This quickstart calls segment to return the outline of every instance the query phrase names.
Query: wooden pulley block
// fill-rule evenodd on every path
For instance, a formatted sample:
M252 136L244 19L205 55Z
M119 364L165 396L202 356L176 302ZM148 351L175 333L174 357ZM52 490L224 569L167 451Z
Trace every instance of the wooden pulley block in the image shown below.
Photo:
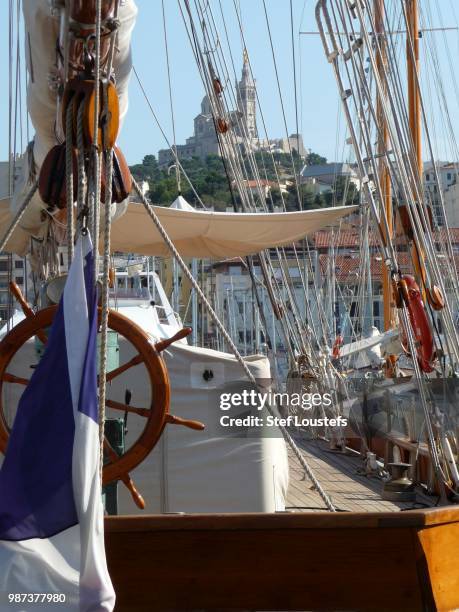
M70 5L70 13L71 19L85 25L94 24L96 23L96 4L95 0L71 0ZM101 7L101 19L104 20L114 15L116 0L102 0Z
M392 280L392 286L393 298L397 309L401 309L403 304L403 300L402 296L398 282L393 279Z
M438 311L442 310L445 306L445 302L444 297L439 287L434 285L430 288L426 288L426 295L427 301L433 310Z
M48 153L42 165L40 170L38 187L40 196L44 203L48 205L51 209L58 208L63 209L67 207L66 184L66 145L65 143L54 146ZM78 167L76 151L72 148L73 176L73 190L76 195L78 186Z
M225 118L218 117L216 120L216 125L217 131L221 134L227 133L229 129L229 125Z
M414 232L408 210L406 205L400 205L397 209L402 227L405 234L409 240L414 240ZM433 229L433 220L431 208L430 206L427 206L427 212L430 229ZM426 231L427 229L423 220L422 214L420 214L421 222L423 230ZM418 212L420 212L419 205L416 205Z
M397 287L398 285L399 294L404 302L407 304L408 303L410 298L408 284L407 286L406 280L402 279L398 282ZM400 307L402 307L401 301L400 303Z
M84 103L83 128L85 148L89 148L95 143L94 126L95 102L95 89L93 80L75 78L68 81L64 92L62 108L62 121L64 126L68 105L71 100L75 100L73 113L74 141L76 143L77 131L78 111L80 104ZM119 129L119 100L115 85L110 81L105 80L100 83L99 108L99 113L97 141L98 146L105 150L112 148L115 144Z
M216 95L221 95L223 92L223 86L219 78L218 77L214 77L212 82L213 84L213 88Z
M132 177L126 160L120 149L114 145L113 152L112 192L112 203L120 203L128 197L132 188ZM105 176L105 161L104 159L102 165L101 188L101 201L105 202L105 189L106 185Z

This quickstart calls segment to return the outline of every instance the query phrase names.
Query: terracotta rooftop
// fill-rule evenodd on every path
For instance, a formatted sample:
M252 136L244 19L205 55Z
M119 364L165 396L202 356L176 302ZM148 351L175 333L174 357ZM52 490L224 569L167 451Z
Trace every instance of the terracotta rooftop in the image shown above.
M334 262L333 264L336 280L341 283L355 284L359 282L359 278L361 259L358 255L339 255L334 257ZM382 276L383 262L381 257L373 254L370 258L370 266L371 276L373 281L382 281ZM408 253L399 253L398 260L402 273L413 273L411 257ZM328 255L320 255L319 258L321 273L326 276L329 272L332 258ZM456 269L459 269L459 254L455 258ZM446 261L439 260L440 264L440 268L446 267Z
M356 248L360 246L361 240L360 232L355 230L348 230L339 232L323 231L315 232L313 242L316 248L326 248L333 246L336 248ZM436 242L444 244L446 240L446 229L441 229L433 234ZM379 239L376 231L369 232L369 245L375 247L379 245ZM459 244L459 228L450 228L451 239L453 244ZM404 235L396 238L396 244L404 244L406 241Z

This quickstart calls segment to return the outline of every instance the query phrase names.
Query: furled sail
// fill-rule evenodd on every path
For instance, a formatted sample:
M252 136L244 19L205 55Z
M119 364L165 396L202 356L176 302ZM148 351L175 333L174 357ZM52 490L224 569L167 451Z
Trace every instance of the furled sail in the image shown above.
M72 41L78 40L78 28L81 24L69 24L71 33L65 41L59 40L60 32L60 10L57 2L53 8L48 0L24 0L23 7L25 30L26 57L28 73L27 99L29 112L35 131L32 154L24 156L20 176L15 186L11 206L13 213L20 207L35 175L39 170L46 155L53 146L63 141L59 110L59 92L63 82L63 76L58 69L58 58L71 52ZM132 64L130 43L132 31L135 24L137 9L133 0L126 0L120 3L117 18L118 23L116 49L113 59L113 68L119 100L120 125L127 111L128 101L128 85ZM50 217L42 213L47 208L37 192L21 221L21 228L32 234L43 235Z

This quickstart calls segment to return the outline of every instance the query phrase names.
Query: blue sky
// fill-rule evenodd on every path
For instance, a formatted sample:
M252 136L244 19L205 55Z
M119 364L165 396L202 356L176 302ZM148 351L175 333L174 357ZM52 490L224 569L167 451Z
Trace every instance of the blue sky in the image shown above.
M318 36L299 36L299 30L317 30L314 15L315 0L293 0L297 65L300 129L304 138L305 146L331 159L343 159L344 124L339 108L335 84L330 67L324 57L322 46ZM161 6L161 0L137 0L139 12L133 39L134 63L152 104L168 137L172 138ZM177 142L181 143L192 134L194 116L199 112L203 90L180 13L177 0L165 0L168 42L176 124ZM246 41L270 138L284 136L285 132L264 15L262 0L235 0L240 5ZM119 140L130 164L140 162L143 156L165 147L165 142L153 120L137 83L133 77L130 88L130 109ZM295 131L295 116L290 25L289 0L266 0L280 76L289 133ZM1 127L0 158L7 158L8 100L8 62L2 61L0 67L0 84L5 95L0 96L0 113ZM233 0L221 0L233 52L239 74L242 62L242 45L237 23ZM454 5L458 0L434 0L431 5L442 9L445 25L457 26ZM453 126L459 125L458 98L452 82L445 78L446 95L450 101ZM7 57L8 49L7 27L8 7L6 0L0 0L0 23L4 23L3 57ZM444 35L451 49L453 65L457 66L459 55L459 37L456 31ZM440 124L437 129L437 136L440 143L445 139L445 145L439 147L439 157L448 157L448 146ZM435 34L440 56L447 71L447 63L443 48L443 34ZM210 0L217 21L220 26L219 0ZM439 21L439 16L435 11L434 20Z
M324 123L336 123L337 101L331 70L324 58L319 37L301 37L301 73L299 67L299 47L297 51L297 71L298 87L301 74L304 94L298 98L302 108L302 130L306 146L322 151L329 157L333 156L335 139L333 132L324 133ZM162 22L161 5L159 0L138 0L139 16L133 42L134 62L152 103L168 134L172 133L168 94ZM198 113L204 92L195 64L176 0L166 0L166 15L176 123L177 141L182 142L192 134L194 116ZM285 132L264 14L261 0L241 0L240 4L245 37L269 136L274 137L284 136ZM289 132L295 132L295 122L289 0L267 0L267 6L279 70ZM120 140L130 160L141 159L144 153L163 147L163 140L150 118L137 84L133 79L131 90L131 110L141 108L140 112L130 112ZM242 64L242 45L234 8L233 0L221 0L239 78ZM303 29L316 29L313 22L313 1L294 0L295 41L297 45L300 19L304 8ZM219 16L219 4L213 1L215 17Z

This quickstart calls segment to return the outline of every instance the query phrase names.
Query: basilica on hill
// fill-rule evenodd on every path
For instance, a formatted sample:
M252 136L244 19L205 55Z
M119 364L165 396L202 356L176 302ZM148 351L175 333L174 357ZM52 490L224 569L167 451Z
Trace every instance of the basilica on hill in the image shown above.
M246 55L244 57L241 80L237 84L237 101L238 109L229 114L234 118L232 122L236 140L246 147L248 142L253 151L262 150L277 152L289 153L290 149L298 151L303 158L307 154L301 135L293 134L287 138L265 139L259 137L257 126L256 113L257 105L255 84L251 76L249 64ZM185 144L176 146L179 159L189 159L193 157L204 159L209 155L221 155L209 99L207 95L203 98L201 105L201 112L194 118L194 134L187 139ZM158 152L158 162L160 166L166 166L174 162L174 155L170 149L163 149Z

